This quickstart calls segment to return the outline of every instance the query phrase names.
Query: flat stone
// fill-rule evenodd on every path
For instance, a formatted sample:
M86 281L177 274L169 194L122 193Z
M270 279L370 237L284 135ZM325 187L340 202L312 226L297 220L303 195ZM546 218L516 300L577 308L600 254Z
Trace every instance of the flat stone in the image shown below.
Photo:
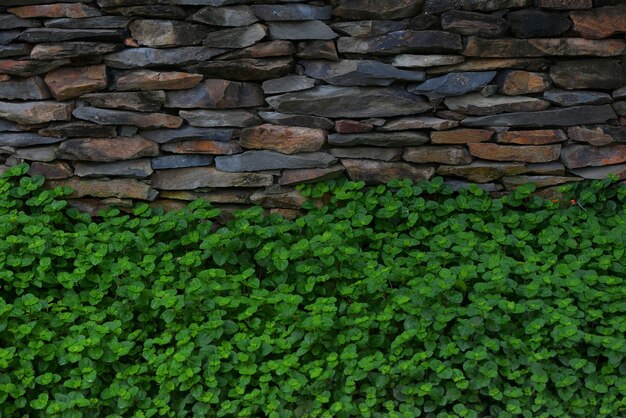
M124 29L129 25L130 21L129 17L119 16L99 16L97 17L91 17L78 19L68 18L47 19L43 22L46 27L67 29ZM41 25L35 25L31 27L37 27Z
M94 66L74 67L64 67L56 69L48 73L44 79L54 97L59 100L65 100L77 97L83 94L102 90L107 87L107 75L105 65L92 65Z
M369 0L338 0L332 14L336 16L350 20L363 19L396 19L415 16L421 9L423 4L423 0L389 0L373 2Z
M42 146L23 148L17 149L13 155L13 157L19 160L36 161L45 162L49 162L53 161L57 159L57 146L53 145L51 146Z
M412 30L418 31L431 29L439 24L439 20L438 17L430 14L420 14L413 17L409 22L408 28Z
M18 30L12 30L10 31L6 31L0 32L0 45L6 45L11 43L18 39L22 32Z
M540 129L542 130L510 131L504 132L497 134L497 142L507 144L536 145L545 145L567 141L567 137L562 130L554 129Z
M468 11L474 11L487 12L506 9L528 7L532 6L533 0L426 0L424 7L424 12L430 14L438 14L450 10L458 9Z
M526 169L527 167L529 173L537 174L542 175L546 175L565 176L565 166L559 162L548 162L546 163L530 163L526 164Z
M141 136L153 141L161 144L172 141L189 140L209 140L226 142L239 136L239 129L221 128L202 128L190 126L186 126L176 129L161 129L141 130L139 133Z
M560 106L596 105L611 103L613 101L611 97L608 93L589 91L571 91L556 89L545 91L542 98Z
M165 92L160 90L155 91L125 92L111 92L86 94L81 96L81 99L85 100L93 106L98 107L125 110L143 111L150 112L159 111L165 103Z
M145 113L117 110L102 109L93 107L82 107L74 110L73 114L76 118L104 125L129 125L144 128L177 128L181 125L183 121L181 117L160 113Z
M626 117L626 101L620 101L622 102L617 102L613 104L613 108L616 113L617 114L621 116Z
M250 199L253 204L268 208L283 208L298 209L302 207L307 198L301 194L298 190L291 189L270 187L264 190L259 190L253 193L250 197Z
M305 183L318 182L337 178L341 176L345 170L342 165L337 164L326 168L297 169L295 170L284 170L282 175L279 179L278 184L283 185L289 185Z
M187 121L190 125L198 127L244 127L256 125L261 123L261 119L254 113L246 110L193 110L189 111L181 110L178 114Z
M56 162L35 162L31 163L28 173L31 176L41 175L42 176L49 180L62 179L70 177L73 175L71 167L67 163L58 161Z
M568 169L572 169L591 166L596 167L622 163L626 162L626 144L617 144L600 147L585 145L572 145L564 147L561 154L561 160Z
M190 13L181 7L173 5L137 5L135 6L113 8L107 8L104 12L119 14L126 16L137 16L161 19L171 19L182 20L187 18Z
M336 157L341 158L364 159L369 159L387 161L397 161L401 158L403 150L402 148L391 148L369 147L349 147L347 148L333 148L329 149L329 152Z
M496 95L488 97L484 97L479 93L471 93L466 95L446 98L444 102L449 109L471 115L490 115L507 112L527 112L540 111L549 107L550 103L544 100L523 96L502 96Z
M333 30L343 35L355 37L371 37L384 35L390 32L405 30L407 29L407 25L405 22L389 20L364 20L362 21L340 22L333 23L331 26Z
M525 9L508 13L506 16L510 23L510 29L514 36L521 38L530 38L557 37L564 33L572 26L572 22L568 18L567 14L557 13L550 13L535 9Z
M497 192L503 189L503 186L495 183L487 183L477 184L460 180L447 180L443 182L447 186L452 190L456 192L461 190L468 189L472 186L476 186L488 193Z
M487 160L531 162L536 163L553 161L558 160L561 149L561 145L547 145L543 146L525 145L502 145L490 143L472 143L468 144L471 155L475 157Z
M542 58L472 58L462 63L453 65L431 68L426 72L431 75L447 74L451 72L476 71L486 71L506 69L518 69L530 71L539 71L546 70L549 66L550 62L546 59Z
M200 154L223 155L229 155L238 153L243 151L242 147L235 141L227 141L229 142L206 140L184 140L186 141L173 142L164 144L161 148L164 151L179 154Z
M358 134L330 134L328 137L328 144L332 146L344 146L367 145L383 147L396 147L422 145L427 142L429 138L427 134L421 132L409 131L401 132L373 132Z
M17 132L13 133L0 133L0 147L26 147L36 145L52 144L60 141L62 139L40 136L39 134L27 132Z
M593 7L593 0L536 0L536 6L541 8L550 9L564 10L585 9L589 9Z
M610 175L616 176L620 179L626 179L626 164L617 164L615 165L604 166L598 167L591 167L575 169L570 170L570 172L585 179L590 179L601 180L606 178Z
M262 85L263 92L266 94L277 94L305 90L315 86L315 80L306 76L292 75L289 75L275 79L264 81Z
M129 27L133 38L142 46L153 47L175 47L201 44L207 32L206 27L200 24L185 22L168 20L146 19L137 19L132 22Z
M394 57L390 63L394 66L408 68L425 68L437 66L450 65L458 64L463 62L465 58L463 56L451 55L420 55L402 54Z
M65 42L63 43L50 43L38 44L33 47L30 53L30 59L37 59L44 60L66 58L77 58L82 57L97 56L114 52L120 48L119 44L109 43L87 42Z
M305 74L316 79L320 79L330 84L348 86L388 86L392 84L396 81L421 81L425 79L425 74L420 71L409 71L397 69L394 66L373 60L350 60L328 61L324 60L306 61L307 60L298 62L304 67Z
M18 103L0 102L0 119L4 119L26 125L45 123L52 121L68 121L71 119L73 106L71 103L65 103L46 101L38 101L36 102L22 102Z
M615 142L614 138L609 135L600 127L591 128L591 127L576 126L574 127L568 128L567 133L568 133L568 137L577 142L581 142L590 144L596 146L602 146Z
M415 94L422 94L432 98L442 98L452 96L458 96L482 89L495 77L496 71L489 71L487 72L465 72L451 73L443 76L430 79L420 84L413 84L408 86L408 91Z
M500 94L512 96L527 94L541 93L547 90L551 87L551 81L547 74L541 73L518 70L507 70L498 75L497 80Z
M0 45L0 58L14 57L23 56L29 55L31 50L31 46L27 44L12 44L10 45Z
M346 119L341 119L336 121L334 127L336 132L345 134L371 132L374 128L373 124L361 121Z
M38 131L39 135L59 138L82 137L112 137L116 136L116 129L112 126L105 126L83 122L77 122L73 122L47 125L49 126L43 128Z
M155 172L151 178L151 183L154 188L165 190L192 190L205 187L225 188L234 187L266 187L272 185L274 177L270 174L258 173L232 173L220 171L213 167L197 167L195 168L181 168Z
M539 112L519 112L496 115L477 117L468 117L461 122L466 126L475 127L487 126L492 127L518 127L541 128L547 126L573 126L583 124L603 123L618 117L609 105L604 105L600 106L582 106L552 109Z
M208 192L186 191L161 191L159 194L160 197L170 199L191 201L201 199L213 203L251 204L250 197L253 193L253 190L247 189L236 189L218 189ZM178 157L192 157L190 156L175 156ZM199 156L203 158L208 156Z
M200 73L212 77L230 79L241 81L262 81L277 78L286 75L292 71L294 63L292 58L288 57L280 57L276 58L268 58L262 59L246 58L224 61L210 61L197 64L188 67L189 71Z
M145 70L137 70L119 73L115 79L114 84L114 89L119 91L138 90L172 90L189 89L198 85L203 78L203 75L174 71L157 71Z
M442 28L446 31L456 33L463 35L470 35L479 36L485 38L492 38L501 36L507 31L509 24L507 20L496 15L491 15L480 13L452 10L444 13L441 17L441 22Z
M260 86L256 83L238 82L221 79L208 79L196 87L186 90L172 91L167 93L166 107L181 108L199 108L220 109L231 108L254 107L264 105L264 95Z
M38 100L43 100L51 97L50 93L46 85L40 77L29 77L31 78L12 79L0 82L0 99Z
M507 176L502 178L502 182L507 190L512 190L518 187L530 183L534 183L538 188L581 181L582 179L577 177L557 176L531 175L522 175L520 176Z
M334 40L311 40L309 41L303 41L298 43L296 57L304 59L321 59L333 61L337 61L339 59Z
M302 127L286 126L267 124L257 126L248 128L242 130L239 141L242 147L250 149L262 149L275 151L286 154L292 154L306 152L315 152L320 150L326 141L326 132L320 129Z
M220 156L215 159L217 169L221 171L232 172L258 171L265 170L327 167L336 162L336 158L327 153L317 152L292 155L283 154L272 151L263 150L261 151L247 151L243 153L229 156Z
M435 168L430 165L417 166L401 162L390 162L361 159L342 159L341 163L346 169L349 178L353 181L362 181L368 184L384 184L393 179L410 179L416 182L430 179L435 173Z
M75 175L82 177L121 176L125 177L144 178L149 177L153 171L149 159L140 159L136 160L119 161L108 163L101 163L79 162L75 162Z
M397 131L415 129L424 129L445 130L453 128L459 125L458 121L444 119L431 116L410 116L388 121L384 126L379 129L382 131Z
M303 4L284 4L282 5L255 5L251 6L253 13L259 18L264 21L292 21L315 20L330 20L332 16L332 6L314 6Z
M109 54L104 57L104 62L109 66L115 68L127 69L134 68L144 68L168 66L183 66L190 65L209 60L218 55L222 54L227 50L201 46L197 47L188 47L161 49L155 48L132 48Z
M22 128L18 124L14 123L2 118L0 118L0 132L21 132Z
M430 132L430 141L434 144L462 144L475 143L489 141L494 134L494 131L479 129L471 129L464 128L447 131Z
M24 28L36 27L40 27L41 23L37 20L25 19L20 18L12 14L0 14L0 26L5 30Z
M344 37L340 37L337 42L337 47L340 53L349 54L395 55L402 53L435 53L458 52L462 50L461 39L459 35L441 31L416 31L406 30L404 31L397 31L381 36L366 38Z
M25 42L32 43L58 42L71 41L77 41L81 40L86 41L114 42L123 40L123 31L119 29L75 29L53 28L31 28L26 30L20 35L19 39Z
M62 66L70 64L70 59L61 59L49 61L41 60L13 59L4 59L0 61L0 74L6 74L24 77L30 77L32 76L46 73Z
M338 36L328 25L318 20L309 20L311 21L293 22L274 22L268 23L269 32L272 39L277 40L308 40L312 39L319 40L326 40L338 38Z
M614 60L592 59L587 60L569 61L561 61L552 66L550 71L550 75L555 84L560 87L568 90L581 89L613 89L623 86L626 81L626 74L618 61Z
M618 100L626 99L626 85L625 87L619 88L614 91L613 91L612 95L613 99Z
M213 26L236 27L249 26L259 21L249 6L241 5L243 6L223 7L204 7L191 16L190 16L188 20L202 23Z
M75 160L90 161L109 162L121 160L128 160L152 156L157 156L159 152L157 144L142 137L125 138L119 137L114 138L92 138L70 139L62 142L59 148L59 156L66 159Z
M249 47L223 54L217 57L216 60L228 60L244 58L263 58L274 57L289 56L296 53L296 49L293 43L289 41L275 40L277 41L261 42Z
M84 4L56 3L58 4L39 5L35 5L10 8L6 11L24 19L33 18L72 18L77 19L97 16L101 16L102 14L97 8L91 7Z
M322 117L351 118L386 117L420 113L432 108L423 98L411 94L400 88L391 87L383 88L370 88L323 86L318 86L312 89L270 97L265 100L275 110L281 112L313 115ZM377 106L371 106L374 102Z
M208 33L203 43L206 46L217 48L244 48L253 45L264 38L267 34L267 28L261 24L257 23L252 25L245 27L220 30Z
M214 157L210 155L168 155L159 157L153 158L151 163L153 169L157 170L162 169L171 169L189 167L197 167L208 166L212 164Z
M472 36L468 38L466 47L463 53L465 56L486 58L491 57L531 57L554 56L569 56L573 57L592 56L604 57L622 55L626 49L626 43L622 40L615 39L607 40L590 40L578 38L505 39L489 40Z
M595 8L591 10L579 11L570 12L570 16L574 24L573 30L578 33L584 38L597 39L609 37L618 34L626 33L626 5L620 5Z
M443 176L453 176L465 178L471 181L479 183L487 183L498 179L505 176L511 176L525 173L527 170L523 163L511 162L497 162L475 161L469 165L459 166L449 166L443 165L437 168L437 174Z
M123 199L153 200L156 196L156 192L147 184L138 180L130 179L112 179L102 180L90 179L70 178L72 179L57 180L49 181L47 186L51 188L59 186L72 188L73 192L69 197L76 198L87 196L102 198L113 197Z
M328 130L333 127L333 121L329 119L325 118L305 115L287 114L276 112L259 112L259 115L264 122L278 125L299 126Z
M463 165L471 163L473 159L468 151L465 147L452 145L447 146L443 145L439 145L431 146L425 145L418 147L412 147L406 148L402 156L402 159L409 162L420 163L436 163L452 165Z

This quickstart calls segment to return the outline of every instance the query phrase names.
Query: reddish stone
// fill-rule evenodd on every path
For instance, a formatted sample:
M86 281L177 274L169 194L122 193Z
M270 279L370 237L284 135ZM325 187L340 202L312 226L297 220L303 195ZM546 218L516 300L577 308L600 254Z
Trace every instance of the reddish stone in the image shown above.
M451 145L453 146L423 146L406 148L402 158L406 161L418 163L438 163L452 165L462 165L471 163L473 159L465 147Z
M383 184L388 182L393 179L403 179L407 178L416 181L426 180L431 178L435 173L435 168L430 165L424 165L418 166L400 162L390 162L361 159L342 159L341 164L346 168L349 178L354 181L363 181L369 184Z
M230 155L243 151L240 145L236 142L232 141L226 142L206 140L190 140L186 141L176 142L162 145L162 150L178 154L201 154L224 155Z
M156 192L147 184L138 180L128 179L119 179L97 180L72 178L63 180L51 180L46 183L47 187L53 188L57 186L70 187L73 189L73 193L68 197L77 198L87 196L103 198L110 197L145 200L153 200L156 196Z
M273 178L272 174L260 173L239 172L235 173L219 171L214 167L195 167L193 168L184 168L158 171L153 174L151 180L154 188L166 190L191 190L203 187L230 188L231 187L263 187L270 186L273 182Z
M498 77L499 92L506 95L519 95L544 92L550 88L551 84L550 80L547 74L532 72L517 70L511 70L505 72Z
M463 166L440 166L437 170L437 174L443 176L453 176L462 177L478 183L486 183L495 180L504 176L510 176L524 173L528 171L523 163L507 162L498 162L476 161L471 164Z
M362 133L371 131L374 128L372 124L354 120L344 119L340 119L335 122L335 131L339 133Z
M561 159L567 168L571 169L591 166L596 167L622 163L626 161L626 144L619 144L599 147L584 145L573 145L563 148Z
M272 57L289 56L296 53L296 49L293 43L289 41L279 40L267 42L261 42L249 47L227 53L219 56L216 60L227 60L245 58L265 58Z
M585 38L596 39L604 38L626 32L626 5L620 5L616 6L602 7L591 10L570 12L570 16L574 24L573 29Z
M326 141L326 132L320 129L292 126L285 126L268 124L264 124L254 127L243 129L240 136L240 143L244 148L255 149L263 149L276 151L287 154L293 154L303 152L314 152L319 151Z
M301 208L303 203L307 200L299 191L291 189L285 189L281 188L275 189L271 187L264 190L256 191L250 198L252 203L268 208L283 208L296 209Z
M593 0L536 0L535 4L538 7L548 9L568 10L581 9L589 9L593 7Z
M573 56L613 56L622 55L626 49L626 43L622 40L615 39L605 40L589 40L580 38L528 39L499 39L491 40L474 37L469 37L464 52L464 56L479 57L492 57L496 58L511 57Z
M567 132L569 137L573 140L577 142L582 142L590 144L596 146L602 146L607 145L615 141L610 135L605 133L600 127L592 128L578 126L568 128Z
M471 153L474 157L488 160L505 161L536 162L547 162L556 160L560 157L561 145L532 146L517 145L513 146L505 145L501 145L490 143L473 143L468 145Z
M61 103L48 101L40 102L22 102L16 103L0 102L0 119L6 119L18 123L28 125L33 125L45 123L52 121L68 121L71 119L73 106L71 103Z
M497 134L497 142L502 143L528 145L543 145L566 141L567 137L562 130L550 129L545 130L514 131L505 132Z
M70 59L60 59L49 61L41 60L19 59L5 59L0 61L0 73L3 74L13 75L21 77L26 77L46 73L62 66L70 64Z
M72 160L110 162L120 160L126 160L149 156L157 156L159 152L157 144L141 137L126 138L120 137L118 138L95 138L73 139L67 140L61 143L58 152L61 157Z
M279 185L287 185L322 181L336 178L341 176L345 170L343 166L339 165L336 165L326 168L299 169L293 170L284 170L282 175L279 180Z
M494 132L489 130L477 129L457 129L455 130L435 132L431 132L430 137L432 143L437 144L463 144L483 142L488 141L493 136Z
M54 97L60 100L64 100L80 96L80 95L105 89L107 86L107 77L105 65L92 65L94 66L76 67L65 67L54 70L48 73L44 79Z
M9 75L5 74L0 74L0 82L2 82L10 80L12 78Z
M418 129L424 129L445 130L457 127L459 125L459 121L443 119L430 116L410 116L388 121L381 129L381 131L394 131Z
M115 79L115 90L121 91L134 90L168 90L189 89L194 87L199 84L203 77L202 75L176 71L166 72L147 70L138 70L124 73L123 73Z
M102 14L98 9L82 4L56 3L58 4L40 5L35 5L11 8L7 10L8 12L16 15L21 18L70 18L77 19L97 16L101 16Z
M33 162L30 166L29 172L28 172L30 176L39 175L43 176L47 179L62 179L70 177L73 175L71 167L67 163L63 162L53 162L49 163L43 162Z

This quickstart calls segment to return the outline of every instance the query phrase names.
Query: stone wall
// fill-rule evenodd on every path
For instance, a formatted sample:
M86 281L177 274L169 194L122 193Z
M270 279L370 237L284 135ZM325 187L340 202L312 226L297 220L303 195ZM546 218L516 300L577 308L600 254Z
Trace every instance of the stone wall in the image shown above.
M175 207L200 196L225 207L255 203L287 213L303 201L292 185L341 176L374 184L394 178L427 179L440 174L457 187L476 181L489 191L505 190L533 180L542 188L585 178L603 178L610 172L626 178L626 3L620 0L421 0L251 1L239 0L66 0L59 4L44 0L1 0L0 5L0 169L27 160L33 173L44 174L52 184L74 187L73 204L89 211L108 204L126 207L134 200L146 200L162 206Z

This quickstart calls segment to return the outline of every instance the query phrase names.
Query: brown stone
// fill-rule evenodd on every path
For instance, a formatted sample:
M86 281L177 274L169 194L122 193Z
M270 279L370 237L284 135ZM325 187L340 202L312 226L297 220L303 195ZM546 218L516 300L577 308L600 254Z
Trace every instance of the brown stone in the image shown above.
M548 9L566 10L585 9L589 9L593 7L593 0L536 0L535 4L538 7Z
M191 190L206 187L224 188L237 187L265 187L270 186L273 182L273 175L264 173L228 172L220 171L213 167L196 167L192 168L185 168L160 171L155 172L151 178L152 186L157 189L170 190Z
M64 100L80 96L80 95L105 89L107 86L107 77L105 65L92 65L94 66L76 67L65 67L54 70L46 75L45 81L54 97L60 100Z
M94 138L72 139L67 140L61 143L58 151L61 158L75 160L109 162L120 160L127 160L150 156L156 156L159 152L157 144L141 137L124 138L119 137L117 138Z
M133 38L142 46L153 47L174 47L200 44L206 35L207 28L200 24L169 20L143 19L137 19L132 22L129 27Z
M124 160L104 163L84 162L74 162L75 170L75 175L82 177L94 177L113 176L122 177L145 178L150 176L153 171L151 165L150 159L139 159L135 160Z
M346 168L349 178L353 181L363 181L369 184L383 184L388 182L393 179L410 179L416 182L430 179L435 173L435 168L431 165L422 165L418 166L400 162L390 162L360 159L342 159L341 164Z
M223 54L216 58L216 60L228 60L244 58L263 58L287 56L292 55L296 53L296 49L293 43L289 41L279 40L274 40L276 41L261 42L249 47Z
M70 59L59 59L50 61L44 60L16 59L4 59L0 61L0 74L5 74L23 77L28 77L46 73L62 66L70 64Z
M239 81L262 81L280 77L289 73L292 71L294 63L293 59L289 57L279 57L262 59L250 58L246 58L224 61L208 61L193 65L187 68L191 71L203 74L213 78L233 79Z
M191 89L176 91L167 93L166 107L183 108L200 108L219 109L253 107L264 105L264 96L262 88L257 83L239 82L221 79L209 79Z
M136 90L168 90L189 89L199 84L203 77L199 74L193 74L185 72L178 72L174 71L166 72L147 70L136 70L122 73L116 78L114 86L115 90L121 91Z
M584 89L612 89L622 87L626 81L626 73L623 68L617 60L605 59L584 59L586 60L566 61L560 61L550 67L550 77L556 85L567 90Z
M497 162L475 161L471 164L463 166L440 166L437 170L437 174L443 176L453 176L462 177L474 182L481 183L486 183L500 178L504 176L511 176L528 172L523 163L507 162Z
M388 121L380 130L383 131L395 131L417 129L424 129L445 130L457 127L460 123L458 121L450 120L429 116L410 116Z
M12 78L9 75L5 74L0 74L0 82L4 82L9 80Z
M299 42L296 55L298 58L307 59L317 59L335 61L339 59L334 40L311 40L307 41Z
M339 165L335 165L327 168L313 168L307 169L285 170L280 178L278 183L281 185L289 185L303 183L317 182L340 177L345 170L343 166Z
M562 163L558 162L549 162L545 163L530 163L526 164L526 169L527 167L529 173L541 175L564 176L565 174L565 167Z
M102 14L98 9L82 4L56 3L58 4L40 5L34 5L11 8L7 10L9 12L21 18L70 18L77 19L97 16L101 16Z
M207 140L188 140L178 142L163 144L161 148L164 151L180 154L200 154L223 155L229 155L241 152L243 151L241 147L237 142L231 141L226 142Z
M47 99L51 97L50 93L46 85L40 77L21 78L13 79L7 78L7 80L0 81L0 99L40 100Z
M615 39L607 40L590 40L578 38L532 39L501 39L491 40L474 37L469 37L463 55L468 56L485 57L531 57L554 56L570 56L574 57L583 56L615 56L623 54L626 49L626 43L622 40Z
M508 28L509 24L507 20L496 15L455 10L452 10L444 13L441 17L441 24L443 29L447 31L457 33L463 35L472 35L486 38L490 38L502 36Z
M113 92L97 93L82 95L81 98L85 100L93 106L100 107L124 110L145 111L159 111L164 104L166 96L164 91L160 90L142 92Z
M574 182L582 181L583 179L576 177L555 176L543 175L521 175L519 176L507 176L502 178L502 182L507 190L512 190L528 183L533 183L539 188Z
M488 160L502 161L539 162L547 162L556 160L560 157L561 145L548 145L544 146L522 145L501 145L490 143L473 143L468 144L471 154L475 157Z
M430 135L431 142L435 144L463 144L484 142L490 140L494 133L493 131L481 129L455 129L455 130L436 132L431 132Z
M253 149L263 149L276 151L287 154L291 154L303 152L315 152L320 150L324 144L326 139L326 132L320 129L301 127L264 124L242 130L240 137L240 143L244 148Z
M296 209L301 208L303 203L307 200L299 191L292 189L277 188L277 190L271 187L264 190L259 190L252 194L250 198L251 202L257 205L268 208L283 208Z
M363 159L369 159L387 161L395 161L400 160L403 151L402 148L364 147L347 147L343 148L333 148L329 149L329 153L336 157L340 158Z
M594 167L603 166L622 163L626 162L626 144L618 144L599 147L584 145L571 145L563 148L561 155L561 159L567 168L571 169L591 166Z
M593 128L578 126L574 127L570 127L567 131L569 138L577 142L582 142L587 143L591 145L598 146L602 146L607 145L615 141L611 136L607 134L599 127Z
M102 55L116 51L121 47L117 44L113 43L85 42L64 42L62 43L50 43L38 44L34 46L30 53L30 59L43 60L66 58L73 58Z
M38 133L43 136L62 138L77 137L112 137L116 136L116 130L114 126L106 126L78 121L56 124L49 125L39 130Z
M43 102L24 102L16 103L0 102L0 119L4 119L25 125L45 123L52 121L68 121L71 119L73 106L71 103L63 103L47 101Z
M511 96L544 92L551 87L551 83L547 74L532 72L517 70L510 70L500 74L497 79L500 93Z
M28 174L32 176L39 175L44 176L45 178L50 180L67 178L72 176L72 170L70 166L66 163L57 161L48 163L44 162L33 162L30 167Z
M483 71L505 69L518 69L532 71L540 71L549 68L549 61L542 58L472 58L462 63L454 65L450 65L429 69L426 72L433 75L444 74L455 71L463 72L466 71Z
M340 119L335 122L335 131L339 133L362 133L371 131L374 128L372 124L354 120L346 119Z
M179 128L182 124L184 120L180 117L162 113L144 113L120 110L113 110L90 107L81 107L73 111L73 115L77 118L103 125L127 125L136 126L142 128L149 128L153 129L160 128Z
M219 189L208 192L204 192L181 190L163 191L158 195L163 198L178 200L182 200L191 201L201 199L213 203L251 204L250 197L254 191L247 189Z
M463 165L471 163L473 159L468 151L465 147L452 145L450 146L429 146L425 145L425 146L407 148L402 156L403 160L416 163L438 163L452 165Z
M73 188L73 193L68 197L77 198L88 196L102 198L113 197L123 199L153 200L157 194L148 184L134 179L112 179L102 180L88 179L72 178L63 180L53 180L46 183L46 187L53 188L59 186Z
M596 39L604 38L626 32L626 5L619 5L615 6L602 7L586 11L576 11L569 13L574 25L573 29L585 38Z
M514 131L505 132L497 134L497 142L509 144L534 145L544 145L566 141L567 137L562 130L552 129L546 129L542 130Z
M504 96L496 95L485 97L480 93L471 93L466 95L454 97L449 97L444 100L445 105L451 110L461 112L470 115L491 115L506 112L528 112L545 110L550 106L550 102L543 100L525 96Z

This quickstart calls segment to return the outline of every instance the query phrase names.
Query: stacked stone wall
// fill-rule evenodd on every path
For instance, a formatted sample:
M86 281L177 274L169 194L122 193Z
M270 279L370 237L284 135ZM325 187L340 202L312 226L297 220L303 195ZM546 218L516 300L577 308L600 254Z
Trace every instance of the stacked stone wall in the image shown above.
M0 5L0 171L25 160L33 173L47 176L49 185L72 186L72 205L91 211L106 205L128 207L137 199L173 209L194 198L204 198L227 209L255 203L288 214L304 201L293 185L342 176L375 184L395 178L428 179L439 174L456 188L473 182L492 192L505 191L532 180L541 188L613 174L626 178L626 3L619 0L345 0L328 1L164 0L1 0Z

